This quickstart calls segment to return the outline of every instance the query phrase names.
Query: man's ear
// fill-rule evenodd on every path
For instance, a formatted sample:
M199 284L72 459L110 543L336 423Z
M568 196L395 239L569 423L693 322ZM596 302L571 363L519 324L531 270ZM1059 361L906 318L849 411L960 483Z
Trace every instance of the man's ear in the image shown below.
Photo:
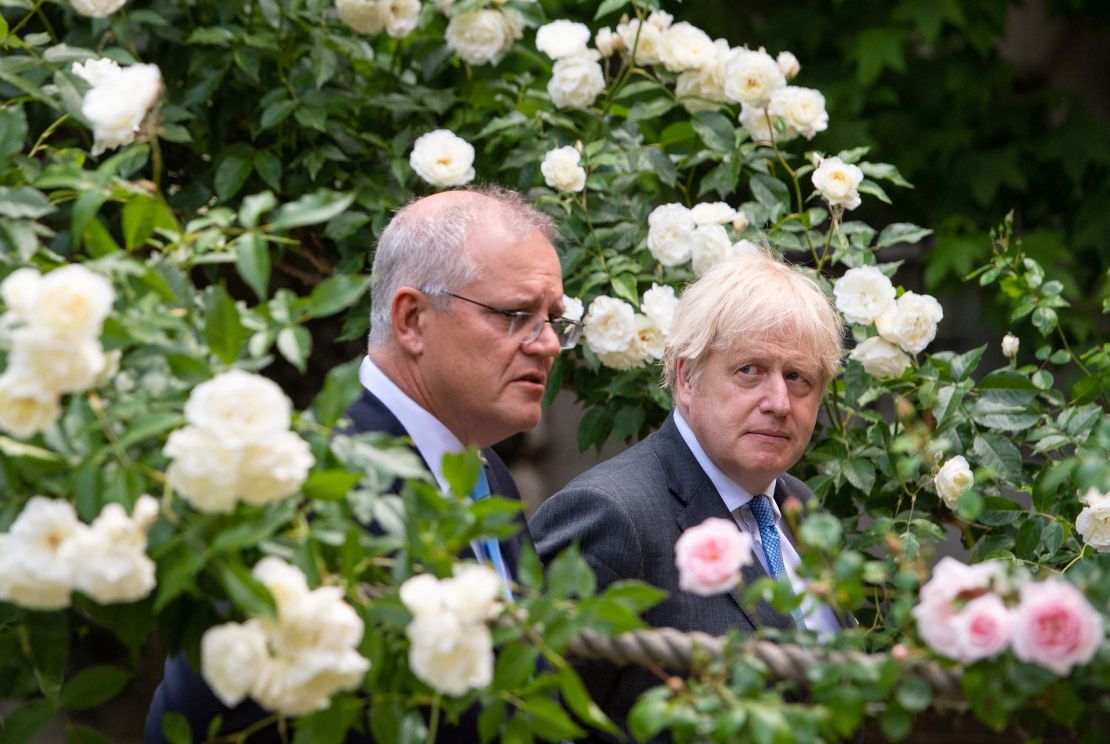
M681 357L676 360L675 375L675 383L673 392L676 403L685 409L690 396L692 392L693 386L689 378L688 360Z
M422 354L424 346L424 324L427 314L431 309L425 295L412 287L400 287L393 296L391 304L391 324L394 340L406 353L416 356Z

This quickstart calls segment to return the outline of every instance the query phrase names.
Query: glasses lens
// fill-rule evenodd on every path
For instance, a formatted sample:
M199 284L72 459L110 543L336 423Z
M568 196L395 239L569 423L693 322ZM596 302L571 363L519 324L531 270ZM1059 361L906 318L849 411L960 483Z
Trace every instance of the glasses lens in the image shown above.
M551 321L562 348L569 349L573 347L577 341L581 331L582 326L577 322L566 319L556 319Z

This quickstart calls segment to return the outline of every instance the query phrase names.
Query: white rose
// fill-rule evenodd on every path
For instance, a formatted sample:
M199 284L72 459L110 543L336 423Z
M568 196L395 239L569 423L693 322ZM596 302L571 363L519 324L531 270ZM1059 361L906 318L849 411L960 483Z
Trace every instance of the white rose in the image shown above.
M249 446L243 450L238 473L238 483L236 490L244 502L258 506L264 505L288 496L298 491L315 461L307 442L294 432L286 431L273 435L265 444Z
M564 294L563 299L563 310L562 317L576 321L581 321L584 311L583 304L580 299L571 297Z
M1016 358L1020 345L1020 339L1012 334L1007 333L1004 337L1001 343L1001 350L1004 356L1010 359Z
M30 268L20 268L8 275L0 284L0 297L9 312L18 320L24 323L30 322L34 316L41 279L41 275L37 270Z
M208 685L223 704L229 707L234 707L248 696L258 677L260 670L268 659L267 639L256 620L245 623L227 623L209 628L203 635L201 641L201 673Z
M738 209L732 221L732 228L737 232L743 232L748 227L750 223L746 213Z
M592 351L598 354L608 352L620 352L627 349L635 334L634 309L630 304L622 300L603 295L592 300L585 318L585 332L587 343Z
M577 149L572 146L565 146L548 151L541 164L541 171L548 186L558 191L567 192L577 192L584 189L586 178L586 171L580 166L581 156Z
M271 437L289 428L291 417L291 403L276 383L260 375L235 369L219 374L194 388L184 407L184 414L187 421L228 445L237 446L266 443Z
M436 614L441 612L443 608L442 593L437 578L429 574L421 574L410 578L401 585L399 592L401 601L413 615L424 614Z
M1076 521L1076 528L1085 543L1093 547L1099 552L1110 552L1110 492L1100 494L1093 486L1085 495L1084 500L1085 506L1078 515Z
M386 13L385 27L389 36L400 39L408 36L416 27L419 21L421 6L420 0L382 0Z
M547 85L547 91L556 108L568 108L587 109L605 88L604 73L599 63L600 55L596 51L588 49L581 52L558 59L553 65L552 76Z
M820 164L812 174L812 183L825 199L833 206L841 206L849 210L854 209L860 205L861 199L858 188L863 179L863 173L857 166L845 163L838 157L829 157L821 160Z
M335 692L356 690L361 684L371 663L354 650L336 651L324 649L313 649L296 656L279 656L268 659L263 663L251 692L251 697L263 707L289 717L300 716L328 708Z
M602 56L606 58L610 57L615 52L624 48L623 41L620 36L616 34L608 27L603 27L597 33L594 38L594 42L597 49Z
M481 65L492 61L510 48L514 39L519 36L514 26L499 12L489 9L458 14L451 18L446 30L445 39L448 47L464 61L472 65Z
M37 385L28 384L18 378L9 370L0 376L0 428L14 436L23 439L29 438L53 424L61 414L60 402L56 394Z
M108 58L100 58L96 59L89 59L81 63L76 62L71 65L71 72L81 78L91 86L95 87L105 80L118 74L121 69L118 63Z
M910 364L910 358L896 346L877 336L867 339L855 347L850 354L850 358L860 362L868 374L881 378L899 377Z
M105 151L133 142L141 124L160 96L162 88L162 80L159 68L151 64L134 64L123 68L115 75L105 78L97 85L86 92L82 100L81 113L93 125L94 145L91 152L95 156Z
M453 187L465 185L476 177L473 165L475 153L472 145L448 130L440 129L423 134L415 140L409 160L411 167L421 178L431 185L441 187Z
M667 12L660 10L656 10L651 12L647 19L647 23L660 31L665 31L672 25L673 19L673 15Z
M699 68L685 71L679 74L675 83L675 95L690 114L700 111L714 111L727 101L724 91L725 73L727 62L731 54L731 50L726 40L719 39L714 42L714 54Z
M686 22L681 22L671 26L662 34L659 45L659 55L666 69L673 72L701 69L712 62L717 52L714 42L704 31Z
M775 60L766 53L741 48L734 50L725 68L725 94L729 100L758 107L766 107L774 91L786 85L786 80Z
M237 502L236 494L241 448L228 445L214 435L195 427L187 427L171 432L162 453L173 460L165 472L171 486L199 511L210 513L229 513L234 510Z
M653 283L651 288L644 293L641 305L641 310L665 336L669 338L673 325L674 315L678 305L678 299L672 286Z
M126 0L70 0L74 11L83 16L95 18L103 18L112 14L121 8L125 4Z
M691 235L692 268L695 274L700 276L714 266L730 257L732 250L732 244L725 228L719 224L708 224L697 227Z
M737 211L725 202L707 202L695 205L691 210L691 215L696 225L718 224L722 225L733 221Z
M647 245L653 257L663 266L670 267L681 264L689 259L691 250L691 236L696 227L691 211L679 203L657 206L649 216L649 226Z
M776 62L785 79L793 79L800 71L800 64L796 56L792 53L788 51L783 51L776 57Z
M483 622L496 616L500 611L501 605L498 600L502 589L501 579L488 565L468 563L457 567L453 577L440 582L440 589L444 606L464 625Z
M102 276L78 264L70 264L50 272L39 280L28 324L32 327L45 330L57 336L73 337L90 337L99 336L103 322L111 310L115 295L110 282Z
M304 573L298 568L275 556L268 556L257 562L252 570L252 575L269 590L275 601L279 619L286 615L310 593Z
M63 558L72 568L75 588L101 604L137 601L149 595L155 586L155 564L146 554L148 521L144 518L151 507L152 497L144 494L136 506L136 519L129 517L119 503L108 503L89 528L68 541L62 551ZM157 503L152 506L157 512Z
M60 337L28 327L23 327L12 333L12 350L9 359L9 368L13 374L21 378L35 380L43 390L55 393L66 393L86 390L93 386L107 363L100 342L94 339Z
M336 9L340 21L352 29L363 34L378 34L385 26L389 10L386 3L381 0L336 0Z
M342 589L332 586L324 586L302 595L298 600L282 604L277 629L271 636L271 646L276 654L289 656L308 655L325 651L339 653L356 648L363 636L364 624L355 610L343 600Z
M884 312L894 304L896 292L890 280L880 270L873 266L864 266L850 269L835 282L833 291L837 308L849 322L870 325Z
M654 23L641 24L638 18L625 23L617 24L616 33L625 49L634 51L634 60L637 65L654 65L660 62L660 46L663 29Z
M555 60L581 52L586 50L590 37L590 32L587 26L583 24L566 20L557 20L540 27L536 33L536 48Z
M455 0L435 0L435 5L436 9L442 13L446 14L449 9L453 6Z
M444 619L429 615L419 615L408 625L407 634L411 641L409 653L409 665L415 675L435 690L448 695L461 696L471 690L484 688L492 682L493 662L492 639L488 628L483 624L477 624L467 627L461 632L444 634Z
M73 506L69 502L36 496L28 501L6 535L0 535L0 601L8 601L29 609L42 610L55 610L69 606L73 582L72 566L64 558L64 552L68 543L89 528L78 520Z
M812 139L817 133L827 129L828 121L824 97L818 90L794 86L786 86L777 90L772 94L767 110L770 115L783 118L789 129L808 139Z
M650 316L637 314L635 318L635 339L633 347L639 350L644 361L651 359L657 360L661 359L667 342L667 336Z
M955 456L946 461L934 478L934 483L938 494L950 509L955 509L961 496L971 488L974 483L974 477L964 456Z
M943 309L936 299L928 295L920 295L913 292L907 292L875 319L875 324L879 334L887 340L898 345L906 352L917 353L923 350L935 337L938 323L943 319Z
M789 141L795 134L789 130L779 135L773 129L770 118L765 108L742 104L738 121L749 134L752 141L758 144L768 144L774 141L781 142Z

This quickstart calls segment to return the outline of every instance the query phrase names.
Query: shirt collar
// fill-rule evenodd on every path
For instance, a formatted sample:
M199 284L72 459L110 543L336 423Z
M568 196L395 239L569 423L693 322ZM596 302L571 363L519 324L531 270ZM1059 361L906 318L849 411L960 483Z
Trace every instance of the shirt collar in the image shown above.
M673 412L675 423L680 435L720 495L730 513L746 505L754 496L729 477L715 465L706 453L694 433L677 408ZM776 521L781 517L779 509L774 497L777 479L772 481L763 493L769 497Z
M428 466L441 489L446 492L450 490L442 471L442 462L444 454L462 452L466 449L461 442L447 427L428 411L413 400L399 387L367 356L363 359L359 372L359 378L362 385L385 405L399 421L412 440L415 447Z

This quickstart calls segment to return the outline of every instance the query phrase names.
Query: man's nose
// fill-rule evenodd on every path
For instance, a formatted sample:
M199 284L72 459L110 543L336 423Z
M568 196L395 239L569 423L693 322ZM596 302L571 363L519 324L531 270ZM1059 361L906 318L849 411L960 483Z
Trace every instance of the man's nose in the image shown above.
M771 374L766 376L763 387L760 405L762 411L780 416L786 415L790 408L789 393L786 381L779 375Z
M539 335L534 341L522 345L522 349L527 353L544 357L554 357L562 350L560 341L553 327L550 323L544 323Z

